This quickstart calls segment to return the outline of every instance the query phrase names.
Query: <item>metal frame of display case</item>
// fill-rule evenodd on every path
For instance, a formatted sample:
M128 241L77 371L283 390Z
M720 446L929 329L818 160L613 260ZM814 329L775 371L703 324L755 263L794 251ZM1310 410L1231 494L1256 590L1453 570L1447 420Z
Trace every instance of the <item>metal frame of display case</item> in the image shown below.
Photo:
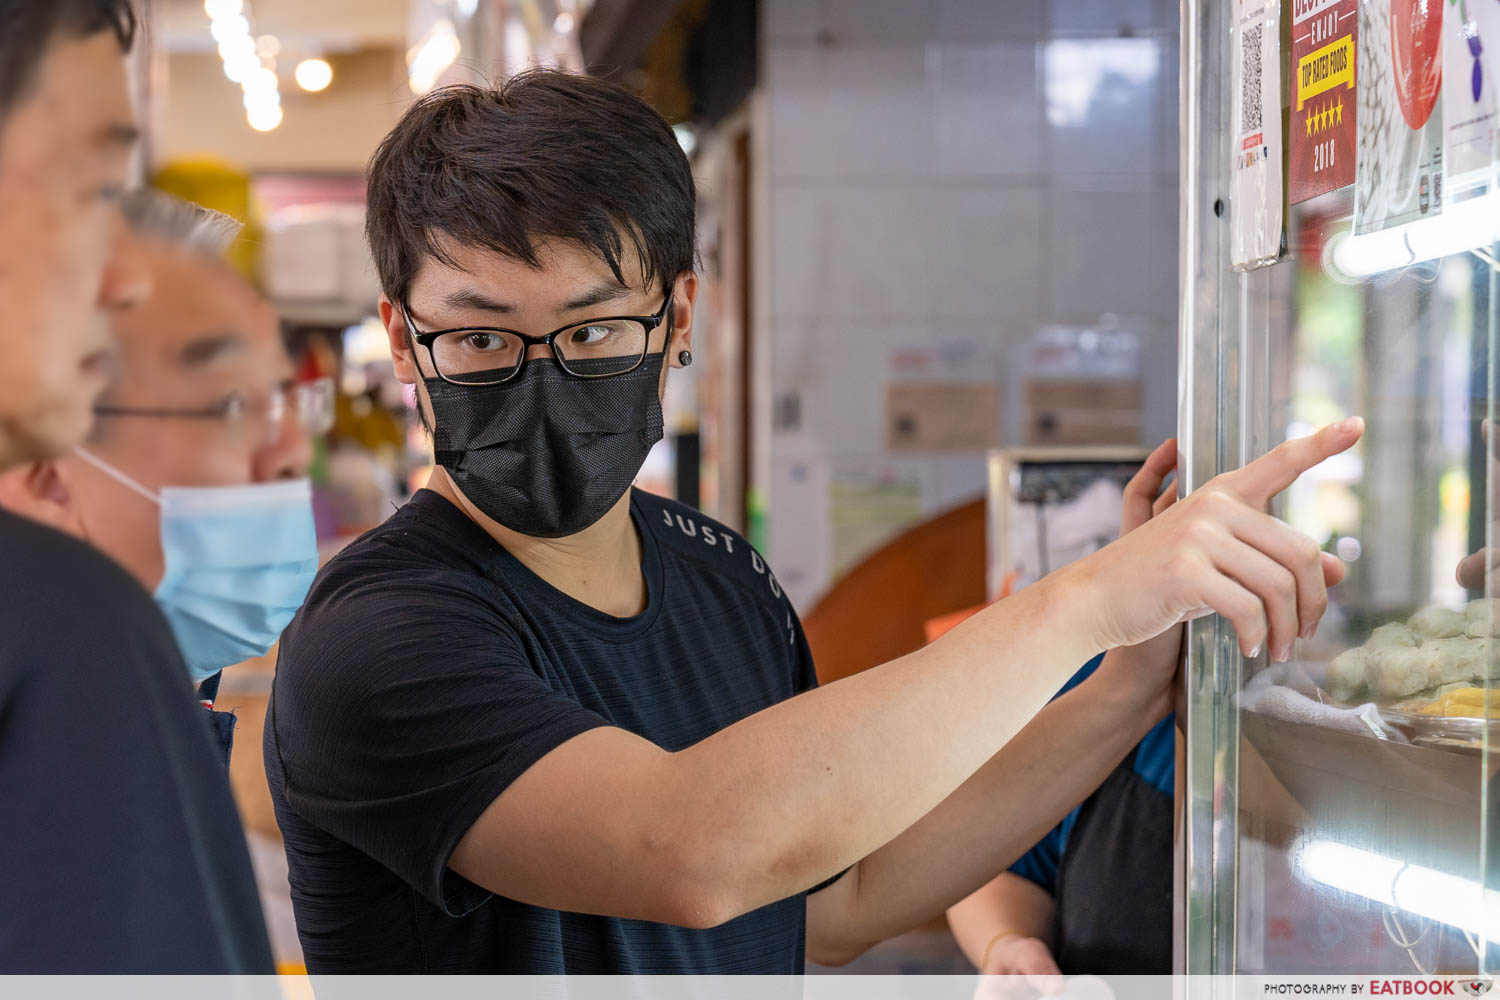
M1234 456L1219 455L1218 420L1237 416L1238 408L1225 406L1239 381L1222 368L1235 359L1221 357L1220 303L1225 292L1227 253L1223 215L1228 194L1221 128L1228 110L1223 38L1228 27L1227 4L1186 2L1181 5L1180 178L1179 478L1186 493L1200 486ZM1218 890L1234 881L1213 874L1234 865L1235 825L1216 823L1211 803L1187 797L1181 835L1178 918L1176 968L1180 973L1225 973L1234 970L1234 900ZM1239 689L1239 653L1221 618L1213 616L1188 623L1186 727L1189 734L1214 733L1212 742L1187 741L1185 787L1208 785L1234 789L1235 755L1213 753L1210 747L1236 745L1239 721L1232 700L1222 695Z
M1240 973L1241 746L1278 747L1266 764L1299 803L1336 810L1339 823L1374 823L1395 842L1414 843L1425 815L1435 857L1458 857L1477 869L1479 884L1493 893L1497 882L1490 842L1500 830L1492 815L1495 754L1486 734L1472 765L1435 749L1350 744L1358 738L1308 727L1267 730L1264 718L1241 715L1237 698L1257 663L1242 658L1232 629L1217 615L1187 625L1185 815L1180 828L1175 970L1184 973L1222 975ZM1246 271L1229 270L1228 158L1230 1L1182 3L1181 49L1179 474L1185 492L1266 452L1272 444L1272 400L1284 398L1287 363L1272 356L1272 316L1289 290L1293 267L1288 263ZM1488 418L1496 422L1496 281L1493 273L1476 271L1475 283L1488 319L1474 326L1474 399L1486 393ZM1497 516L1487 499L1497 486L1481 461L1471 461L1473 516ZM1233 990L1232 982L1217 980L1201 984L1209 991ZM1478 530L1491 547L1499 542L1492 524ZM1335 794L1342 780L1363 790L1358 794ZM1488 943L1481 933L1476 948L1483 969ZM1319 762L1324 774L1313 775L1307 763Z

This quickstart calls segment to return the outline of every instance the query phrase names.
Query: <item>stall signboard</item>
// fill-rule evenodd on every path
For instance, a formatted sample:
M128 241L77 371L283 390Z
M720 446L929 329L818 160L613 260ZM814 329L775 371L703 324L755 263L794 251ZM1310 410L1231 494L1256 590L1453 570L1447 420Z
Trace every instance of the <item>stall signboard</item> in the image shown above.
M1361 235L1441 214L1444 204L1444 121L1442 39L1446 4L1425 0L1364 0L1359 4L1358 147L1356 168L1354 233Z
M1495 185L1495 148L1500 111L1497 89L1500 85L1500 4L1494 0L1447 0L1443 24L1443 98L1447 121L1446 151L1447 192L1450 203L1490 191Z
M1232 91L1230 243L1232 267L1247 268L1276 262L1282 247L1284 192L1283 188L1280 50L1280 0L1235 0L1235 49L1231 63Z
M1358 22L1357 0L1291 0L1291 98L1288 131L1288 202L1295 204L1355 182L1357 95L1356 89Z

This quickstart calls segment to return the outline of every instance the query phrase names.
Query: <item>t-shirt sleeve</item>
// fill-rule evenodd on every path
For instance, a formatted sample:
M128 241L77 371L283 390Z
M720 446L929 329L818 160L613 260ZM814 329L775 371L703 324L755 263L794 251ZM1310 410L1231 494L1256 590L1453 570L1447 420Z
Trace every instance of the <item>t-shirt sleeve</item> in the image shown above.
M275 755L283 772L285 803L308 822L370 856L450 915L461 915L482 903L489 893L446 867L455 847L486 807L532 764L569 739L608 722L550 687L532 668L509 626L468 594L414 593L386 583L309 607L283 638L274 697Z
M799 694L819 687L814 658L799 618L789 598L783 597L782 601L791 638L794 660L793 664L795 689Z

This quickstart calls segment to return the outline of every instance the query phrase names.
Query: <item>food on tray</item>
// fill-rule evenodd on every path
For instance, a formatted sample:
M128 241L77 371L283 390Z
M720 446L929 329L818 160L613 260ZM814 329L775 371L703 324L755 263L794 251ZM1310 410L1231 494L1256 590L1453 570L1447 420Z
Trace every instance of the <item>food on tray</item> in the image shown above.
M1412 616L1408 623L1412 635L1424 642L1431 639L1441 639L1465 635L1467 617L1466 613L1439 606L1433 606L1424 609Z
M1469 602L1465 612L1466 624L1466 634L1475 638L1500 637L1500 600L1500 599L1482 599Z
M1386 646L1393 645L1397 646L1414 647L1418 644L1416 637L1406 625L1401 623L1390 623L1375 628L1366 646Z
M1431 686L1432 656L1426 648L1391 644L1373 646L1367 650L1365 677L1368 688L1378 699L1387 701L1407 696Z
M1471 602L1461 611L1436 605L1419 611L1405 623L1393 622L1376 627L1365 645L1341 653L1328 664L1324 687L1341 702L1369 699L1400 710L1433 715L1453 714L1479 716L1484 706L1473 704L1474 682L1489 678L1500 678L1500 645L1489 641L1500 632L1500 599L1482 599ZM1473 710L1447 713L1442 706L1467 706Z
M1446 692L1419 708L1421 714L1438 716L1500 719L1500 692L1491 695L1487 702L1485 689L1471 686L1461 686Z
M1347 650L1335 657L1328 665L1325 683L1326 689L1339 701L1355 701L1365 687L1366 652L1364 648L1356 648Z

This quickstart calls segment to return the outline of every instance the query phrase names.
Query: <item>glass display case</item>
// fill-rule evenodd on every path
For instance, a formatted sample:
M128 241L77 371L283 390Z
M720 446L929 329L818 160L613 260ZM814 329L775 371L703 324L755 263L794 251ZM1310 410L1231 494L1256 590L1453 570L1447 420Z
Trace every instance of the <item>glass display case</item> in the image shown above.
M1363 415L1368 431L1355 449L1318 467L1276 500L1272 511L1344 559L1349 567L1315 639L1299 641L1290 663L1241 657L1230 625L1215 616L1190 622L1187 645L1186 788L1179 968L1189 973L1480 974L1500 965L1500 877L1495 808L1500 667L1500 569L1487 576L1500 488L1500 425L1496 425L1496 202L1493 87L1500 77L1500 23L1489 41L1494 0L1210 0L1183 3L1180 474L1188 490L1344 414Z

